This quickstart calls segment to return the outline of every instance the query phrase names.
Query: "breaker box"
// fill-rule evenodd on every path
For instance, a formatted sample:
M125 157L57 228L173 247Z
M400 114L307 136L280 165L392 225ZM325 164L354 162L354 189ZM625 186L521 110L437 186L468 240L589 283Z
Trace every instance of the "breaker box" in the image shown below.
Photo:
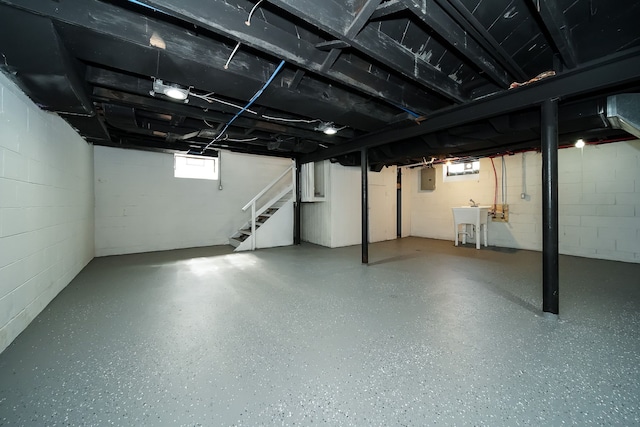
M436 186L436 169L431 167L430 167L420 169L420 191L431 191L435 190Z

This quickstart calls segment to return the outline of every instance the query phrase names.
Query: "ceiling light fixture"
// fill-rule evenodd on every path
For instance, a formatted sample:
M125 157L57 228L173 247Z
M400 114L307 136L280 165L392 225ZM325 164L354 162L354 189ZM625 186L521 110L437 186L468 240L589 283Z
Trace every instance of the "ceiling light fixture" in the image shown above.
M578 148L583 148L585 145L585 141L582 139L578 139L575 144L575 147Z
M181 89L172 87L165 90L164 94L171 98L179 100L183 100L187 98L188 94L187 92Z
M315 129L322 132L326 134L327 135L334 135L340 130L344 128L336 128L333 124L332 122L323 122Z
M323 132L328 135L335 135L337 133L337 129L336 129L332 127L328 127L324 129Z
M153 88L150 92L151 95L154 96L158 93L166 96L173 99L181 101L188 102L188 99L190 88L185 88L177 84L173 83L166 83L160 79L154 79L153 84Z

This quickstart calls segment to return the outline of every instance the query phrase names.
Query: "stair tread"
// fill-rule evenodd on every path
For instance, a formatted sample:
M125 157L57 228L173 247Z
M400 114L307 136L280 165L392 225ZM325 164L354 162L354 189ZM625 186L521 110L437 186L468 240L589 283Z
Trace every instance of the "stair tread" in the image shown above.
M255 223L255 230L259 229L263 225L281 208L292 200L293 193L290 191L271 205L260 214L256 216ZM241 244L247 240L252 235L251 228L251 219L248 224L246 224L235 233L233 237L230 238L230 243L237 248Z

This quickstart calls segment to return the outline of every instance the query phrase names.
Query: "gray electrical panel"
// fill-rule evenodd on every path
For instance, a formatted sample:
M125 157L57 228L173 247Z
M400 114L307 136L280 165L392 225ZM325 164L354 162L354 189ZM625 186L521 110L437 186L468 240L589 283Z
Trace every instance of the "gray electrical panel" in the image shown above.
M420 169L420 191L431 191L435 190L436 186L436 169L431 167L430 167Z

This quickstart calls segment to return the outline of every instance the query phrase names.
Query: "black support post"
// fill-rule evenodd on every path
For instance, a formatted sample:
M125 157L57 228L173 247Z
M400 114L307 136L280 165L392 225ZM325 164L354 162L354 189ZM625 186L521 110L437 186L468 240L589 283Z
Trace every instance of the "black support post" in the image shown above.
M543 169L542 173L543 179L543 310L544 314L558 315L559 311L559 253L558 230L558 101L548 99L543 102L541 112L541 125Z
M368 156L367 149L363 148L361 151L361 173L362 189L361 188L362 201L362 264L368 264L368 193Z
M300 187L301 177L301 164L298 158L295 161L295 190L294 219L294 244L298 246L301 242L301 191Z
M397 234L398 239L402 237L402 196L401 190L402 186L402 170L399 166L397 169L397 192L396 196L397 210L396 214L397 220Z

